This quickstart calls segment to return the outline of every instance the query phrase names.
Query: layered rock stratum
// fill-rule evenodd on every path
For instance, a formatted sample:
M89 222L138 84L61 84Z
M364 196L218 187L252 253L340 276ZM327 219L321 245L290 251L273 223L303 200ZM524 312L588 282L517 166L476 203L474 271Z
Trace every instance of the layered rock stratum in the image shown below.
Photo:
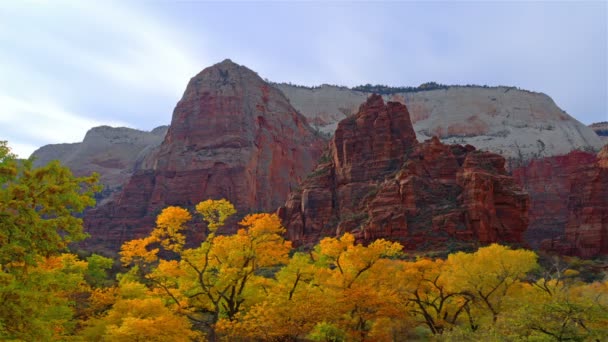
M46 165L50 160L60 160L62 164L69 167L76 176L84 176L96 172L100 174L100 181L105 187L98 197L99 205L110 199L117 193L145 158L161 144L169 126L160 126L149 132L123 127L116 128L107 126L101 126L90 129L81 143L47 145L40 148L33 153L35 167Z
M471 144L477 148L501 154L511 161L518 162L542 157L566 154L573 150L598 150L604 145L590 127L584 125L559 108L550 97L544 94L509 87L447 86L440 89L399 92L384 95L385 101L396 101L407 105L418 140L423 141L437 135L443 143ZM309 119L312 125L322 132L331 135L335 130L337 123L346 117L355 114L360 104L364 102L370 93L342 87L325 85L320 87L310 88L285 84L274 85L285 93L293 106Z
M513 170L513 175L521 186L530 193L530 222L526 237L532 246L561 253L589 258L608 254L608 144L597 154L581 151L575 151L563 156L549 157L532 161L528 164Z
M92 236L86 242L89 247L102 246L115 251L125 241L147 234L153 228L155 216L166 206L177 205L190 208L202 200L226 198L233 203L241 214L260 211L272 211L285 202L287 196L311 170L320 155L322 140L311 128L304 117L295 110L280 91L266 83L254 71L226 60L204 70L191 79L181 99L174 110L171 124L163 142L143 163L147 166L136 171L113 201L88 212L85 218L86 229Z
M588 126L605 142L606 143L608 143L608 121L602 121L604 122L600 122L594 123Z
M451 243L485 243L496 242L523 243L523 233L527 227L528 196L505 171L505 158L495 153L478 151L471 145L445 145L435 138L419 143L411 123L407 107L399 102L384 102L380 95L372 95L359 109L357 114L340 121L322 161L278 211L288 231L288 237L298 245L312 245L324 236L335 236L347 231L354 233L362 242L382 238L399 241L408 249L444 249Z

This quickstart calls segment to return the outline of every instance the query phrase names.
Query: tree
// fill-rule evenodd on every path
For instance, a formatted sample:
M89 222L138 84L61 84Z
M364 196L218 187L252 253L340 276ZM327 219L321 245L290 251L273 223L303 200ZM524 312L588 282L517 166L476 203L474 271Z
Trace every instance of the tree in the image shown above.
M257 274L267 268L287 264L291 244L282 237L284 230L276 214L254 214L246 216L239 224L242 228L235 234L226 236L215 234L236 211L231 203L223 200L206 200L198 204L196 209L206 222L209 231L205 239L198 248L184 248L185 239L181 232L184 224L192 217L185 209L174 207L166 208L157 218L157 226L148 237L128 242L123 245L121 253L123 263L137 265L144 273L145 280L150 284L151 290L173 302L179 311L195 322L212 326L222 317L232 321L242 309L253 304L256 298L261 298L266 278ZM159 246L176 253L177 260L158 259Z
M61 255L38 259L36 266L29 266L27 273L20 273L16 274L4 272L0 273L0 340L8 340L43 341L59 339L72 334L75 328L73 300L73 295L88 289L84 278L88 264L84 261L79 261L75 255L69 254Z
M87 270L85 276L85 278L90 285L97 288L101 288L109 284L107 270L111 268L114 263L112 259L108 258L95 254L94 254L86 258L87 264Z
M525 250L513 250L507 247L495 244L481 248L476 252L471 254L460 252L449 255L447 260L446 281L449 285L449 290L466 294L474 297L474 302L479 309L489 311L491 315L493 324L497 321L499 315L502 311L507 297L512 286L525 278L526 274L537 267L537 257L534 252Z
M315 274L317 270L310 254L306 253L295 253L287 265L277 273L275 279L269 281L264 287L265 299L255 304L246 312L238 314L233 320L223 319L218 322L216 326L219 332L228 337L234 339L295 340L304 338L321 321L329 319L334 311L332 300L315 281Z
M0 208L0 246L0 265L4 271L36 264L38 256L50 256L66 249L69 243L81 240L86 237L82 229L82 219L75 216L86 208L94 205L93 193L99 189L97 185L98 175L94 174L89 177L74 177L69 169L60 165L58 161L54 161L41 168L33 168L31 160L17 162L4 142L0 142Z
M75 310L71 303L75 294L86 290L87 285L84 279L88 266L87 262L78 260L73 254L63 254L69 243L83 239L82 219L75 216L94 203L93 194L97 189L97 175L75 178L70 171L55 161L41 168L34 168L31 160L17 161L5 142L0 143L0 339L43 340L56 339L71 333L74 328L73 318Z
M236 315L232 320L222 318L217 325L219 330L230 338L237 339L285 340L289 341L307 338L318 340L325 338L336 340L346 339L351 340L386 340L387 332L396 326L397 321L402 322L405 311L399 307L393 283L397 261L386 259L400 253L402 247L397 243L379 240L367 246L356 244L352 234L346 234L340 238L324 238L312 253L296 253L285 267L277 273L275 279L267 284L264 292L266 296L248 309Z
M381 239L377 240L366 246L356 243L353 234L347 233L339 238L324 238L315 249L315 258L319 268L316 274L316 281L321 287L325 296L331 299L335 314L332 321L346 332L350 340L365 340L374 327L374 322L381 318L396 318L402 314L398 302L396 289L393 284L395 268L398 264L386 258L397 256L401 253L402 247L399 243L391 242Z
M85 323L86 327L80 332L79 336L88 341L194 341L202 336L191 329L191 324L186 317L175 313L157 296L132 278L128 276L122 278L118 288L118 295L110 310L99 318L94 318Z
M417 318L421 318L423 323L428 327L433 334L441 334L445 331L455 326L461 321L463 316L470 315L470 305L475 297L466 291L451 290L445 276L446 267L444 261L440 259L435 260L421 259L415 262L404 262L402 271L396 275L400 280L399 285L400 296L412 315ZM475 328L474 324L471 328Z
M154 241L160 243L164 249L177 253L181 252L185 243L185 237L181 232L185 223L191 220L192 217L188 211L182 208L174 206L171 206L164 209L158 217L156 221L156 228L151 236Z
M501 332L519 336L529 336L535 339L549 339L561 341L606 340L608 336L608 281L600 281L588 284L582 282L576 279L575 274L572 270L565 270L560 277L556 277L548 280L543 278L528 284L522 284L517 297L517 304L504 314L504 321L501 327Z
M215 236L213 229L199 248L184 250L181 256L180 269L186 273L180 286L185 295L189 297L189 303L201 312L211 312L213 324L222 316L232 320L245 304L248 298L254 298L256 292L261 290L256 286L261 277L255 274L262 269L287 263L291 244L282 237L284 230L277 216L273 214L253 214L244 218L240 223L244 228L238 230L236 234L228 236ZM212 217L204 216L216 230L228 216L214 213Z

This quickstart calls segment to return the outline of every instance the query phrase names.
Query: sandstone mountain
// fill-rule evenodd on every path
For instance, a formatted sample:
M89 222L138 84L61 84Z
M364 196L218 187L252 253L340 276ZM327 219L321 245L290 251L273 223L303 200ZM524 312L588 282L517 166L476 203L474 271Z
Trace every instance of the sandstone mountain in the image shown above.
M325 156L315 170L290 197L279 213L288 231L289 238L298 244L313 244L323 237L338 235L347 231L355 233L360 240L369 241L382 237L399 241L408 249L445 249L449 243L480 243L500 242L523 243L523 233L527 226L528 197L505 171L505 159L498 154L478 151L471 145L444 145L436 137L419 144L410 120L410 114L405 105L397 102L385 103L380 95L372 95L360 108L358 113L340 121Z
M602 122L594 123L588 126L605 142L608 142L608 121L604 121Z
M566 154L573 150L598 150L604 145L594 132L559 108L548 95L507 87L447 86L440 89L399 92L384 95L385 100L401 102L407 105L418 140L422 141L437 135L443 143L471 144L477 148L501 154L507 158L521 161L541 157ZM282 84L275 84L287 96L294 107L307 117L313 126L325 133L332 134L338 122L346 117L354 114L370 93L342 87L324 85L320 87L312 88Z
M86 230L93 236L85 242L90 246L103 246L115 251L125 241L148 233L153 228L155 217L162 208L171 205L191 207L202 200L226 198L234 204L241 214L258 211L272 211L285 202L289 193L313 168L320 155L323 140L319 137L279 90L266 83L254 71L226 60L204 70L191 79L181 99L174 110L171 125L162 144L145 162L146 167L136 171L113 201L88 212L85 218Z
M35 158L34 166L42 166L53 160L59 160L65 165L69 167L75 175L80 176L89 175L94 172L98 172L101 177L100 181L105 187L99 198L100 204L109 199L119 190L150 152L154 150L163 140L168 128L167 126L160 126L149 132L123 127L116 128L105 126L89 129L81 143L46 145L32 153Z
M190 206L202 199L226 197L235 203L242 213L259 210L272 211L284 203L288 195L316 164L323 138L333 136L339 121L345 121L335 135L347 158L326 154L317 168L292 195L282 213L290 223L290 236L303 243L346 230L357 230L361 238L394 237L412 246L427 241L426 223L433 229L429 247L451 240L520 241L526 217L523 196L505 174L502 159L491 153L475 151L473 147L501 154L516 164L505 166L513 169L519 184L530 193L530 228L525 234L525 241L536 247L543 245L576 255L594 255L603 248L593 244L571 236L605 236L602 215L608 196L600 192L604 173L598 171L601 159L593 153L603 145L593 130L601 136L608 129L605 122L586 127L565 113L547 95L505 87L450 86L427 90L421 88L384 90L383 100L407 103L408 117L392 123L391 133L382 132L382 120L373 122L381 132L361 130L354 115L371 94L363 88L354 89L332 86L310 88L281 84L267 84L252 71L227 60L205 70L191 80L173 115L171 128L164 126L148 132L125 128L98 127L90 130L82 143L47 145L34 153L37 166L56 158L71 168L77 176L99 171L104 188L97 208L86 215L86 226L93 237L86 243L96 248L101 246L116 250L122 241L146 234L154 224L154 217L162 207L173 204ZM382 140L394 138L393 133L405 134L407 138L396 145ZM508 222L504 213L510 211L516 222ZM375 146L373 152L361 150L366 145ZM331 187L342 189L338 192L326 191ZM361 133L369 136L359 142ZM580 189L593 189L590 195ZM391 216L390 211L406 213ZM492 193L480 192L479 186Z
M413 88L406 92L397 88L384 88L384 99L407 104L417 137L420 142L437 135L443 143L471 144L477 148L501 154L516 166L526 160L564 154L577 149L588 151L599 150L603 144L593 130L599 134L608 134L607 123L599 123L586 127L558 108L547 95L505 87L446 86L431 90ZM35 152L38 166L56 158L80 175L96 171L102 175L102 181L107 188L101 198L108 198L129 178L135 168L152 169L156 160L154 156L167 128L163 126L149 133L125 128L103 127L92 129L83 143L47 145ZM307 118L312 127L327 137L333 135L338 122L348 116L353 115L370 94L363 88L352 89L328 85L312 88L283 84L271 84L284 94L290 104Z
M563 254L591 257L608 254L608 144L597 154L580 151L575 151L563 156L555 156L532 161L528 164L513 170L514 177L530 194L530 222L526 237L533 247L556 251Z

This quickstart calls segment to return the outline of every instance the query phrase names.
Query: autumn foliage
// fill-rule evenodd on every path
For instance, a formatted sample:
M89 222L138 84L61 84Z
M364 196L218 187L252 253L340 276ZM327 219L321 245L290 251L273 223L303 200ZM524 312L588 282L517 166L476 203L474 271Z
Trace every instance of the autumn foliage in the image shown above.
M69 243L83 238L81 220L75 215L91 204L96 178L76 178L58 164L35 170L27 162L19 165L3 142L0 151L0 340L53 341L356 341L462 340L497 341L525 340L538 341L599 341L608 339L608 282L604 272L592 279L579 273L580 261L558 259L540 263L536 252L493 244L470 253L456 252L443 259L406 254L399 243L379 239L367 245L359 244L351 234L325 238L311 249L294 250L290 242L284 239L285 230L276 214L249 214L242 219L235 234L223 236L219 231L236 212L234 206L225 199L203 201L193 208L167 207L158 215L156 226L148 236L127 242L121 248L119 262L97 255L84 256L69 253ZM186 239L188 229L203 229L206 239L198 244ZM204 224L191 223L198 215ZM113 268L116 278L108 275Z

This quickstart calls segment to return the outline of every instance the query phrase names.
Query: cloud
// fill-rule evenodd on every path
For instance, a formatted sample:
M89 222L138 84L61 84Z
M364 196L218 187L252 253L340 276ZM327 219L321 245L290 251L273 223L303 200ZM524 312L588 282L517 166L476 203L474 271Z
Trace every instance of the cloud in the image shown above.
M166 24L147 15L139 8L129 8L124 3L107 1L101 2L78 1L80 2L52 2L40 4L22 3L2 4L9 9L1 17L8 25L0 32L0 36L25 52L37 53L40 58L48 58L63 59L65 65L72 69L76 69L104 78L109 78L124 87L134 87L138 90L165 92L181 95L187 79L200 70L208 61L193 57L193 53L187 48L188 39L182 39L186 34L175 32ZM203 44L198 36L198 45Z
M147 119L143 125L166 124L172 105L180 98L188 79L209 62L199 58L201 51L195 53L186 48L191 38L181 32L177 32L164 22L139 8L128 7L124 2L54 1L4 2L0 3L0 115L0 139L9 139L9 145L20 146L20 156L24 157L33 151L33 146L56 142L79 141L92 126L104 124L109 125L118 124L141 128L143 116ZM162 108L164 113L145 107L156 103L161 98L172 104ZM203 44L199 36L199 45Z
M20 158L27 158L38 147L43 144L77 142L82 141L85 132L92 127L108 124L114 126L126 126L123 122L113 120L106 122L84 118L86 117L66 111L48 99L22 99L0 95L0 112L10 114L0 116L0 124L7 133L3 138L9 139L9 144Z

